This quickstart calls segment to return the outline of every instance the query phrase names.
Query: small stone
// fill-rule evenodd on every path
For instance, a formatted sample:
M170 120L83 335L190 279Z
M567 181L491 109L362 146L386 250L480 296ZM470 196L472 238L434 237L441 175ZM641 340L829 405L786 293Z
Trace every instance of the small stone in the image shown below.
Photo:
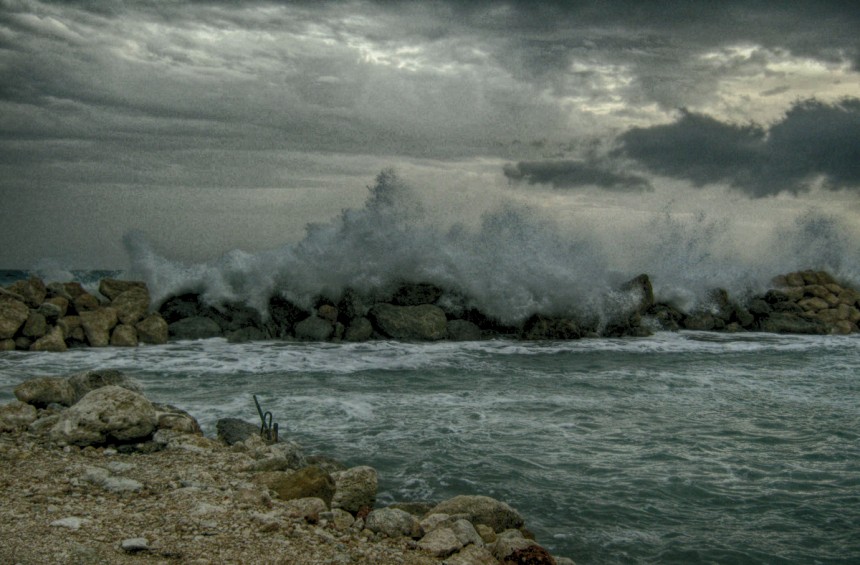
M121 549L127 553L136 553L149 551L149 543L147 539L142 537L137 538L129 538L121 541Z

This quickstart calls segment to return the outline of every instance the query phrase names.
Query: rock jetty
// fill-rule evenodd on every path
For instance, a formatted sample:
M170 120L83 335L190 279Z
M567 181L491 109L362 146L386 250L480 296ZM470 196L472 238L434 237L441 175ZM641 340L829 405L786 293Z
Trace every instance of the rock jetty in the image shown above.
M147 561L194 563L241 563L254 562L304 564L334 563L427 565L572 564L569 558L553 556L526 530L523 517L505 502L471 493L436 503L415 502L376 507L377 471L366 465L349 468L325 456L306 454L300 445L288 440L272 443L262 440L257 427L238 419L218 426L219 438L206 438L192 416L176 407L149 402L133 379L117 371L107 370L26 381L14 390L18 400L0 407L0 529L5 535L0 548L0 563L119 563Z
M200 294L188 293L172 296L158 304L151 304L149 291L143 282L102 279L97 294L91 294L76 282L45 284L36 277L0 289L0 350L63 351L69 347L135 346L141 343L158 344L166 341L222 337L234 342L274 339L357 342L378 339L417 341L474 340L498 337L528 340L566 340L593 337L640 337L658 330L747 331L806 334L847 334L860 332L860 292L823 271L806 270L776 277L771 288L759 295L735 300L726 290L716 288L690 312L655 296L650 278L643 273L613 291L611 314L566 316L537 311L519 324L507 324L471 306L468 298L426 282L404 282L387 291L364 296L348 288L337 297L318 297L312 307L302 307L278 294L269 298L264 312L239 302L208 304Z

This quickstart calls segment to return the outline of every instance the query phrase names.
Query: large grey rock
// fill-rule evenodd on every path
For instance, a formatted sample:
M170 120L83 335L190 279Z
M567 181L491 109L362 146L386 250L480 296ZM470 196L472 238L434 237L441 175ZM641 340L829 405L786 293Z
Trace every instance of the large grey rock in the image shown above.
M7 287L9 291L22 297L26 305L31 308L38 308L45 299L47 295L47 288L42 280L32 275L29 279L16 281Z
M291 518L299 518L314 523L318 521L321 514L327 512L326 502L321 499L314 497L307 497L287 500L283 505L284 513Z
M122 323L115 327L111 333L110 346L129 347L135 347L139 345L137 331L133 325Z
M153 313L146 317L135 325L137 332L139 342L151 344L163 344L168 341L169 331L168 324L159 313Z
M21 331L21 334L32 339L37 339L46 335L48 328L47 321L44 315L35 311L31 311Z
M133 289L142 290L149 294L145 283L140 281L131 281L108 278L100 279L99 286L99 292L110 300L114 300L123 293Z
M49 324L55 324L59 318L65 316L68 309L69 301L62 297L53 297L48 299L38 307L37 312L43 315Z
M117 325L118 321L116 310L110 307L104 307L96 310L80 312L79 315L87 340L92 347L103 347L109 345L111 330Z
M216 423L216 433L217 437L228 445L232 445L243 442L252 437L260 435L261 426L253 424L237 418L221 418Z
M538 314L532 316L524 323L521 338L527 340L563 340L578 339L582 337L583 332L575 321L567 318L561 318L551 317Z
M89 393L60 415L59 420L50 431L49 435L53 440L78 445L101 444L114 441L121 442L144 439L151 435L156 428L157 420L156 411L151 402L141 395L118 386L105 386Z
M197 420L186 411L168 404L153 403L156 413L156 425L159 430L167 429L187 434L198 435L203 435L201 429Z
M464 545L458 538L452 529L447 527L442 527L432 531L424 536L418 543L418 547L436 557L446 557L460 550Z
M447 329L448 339L454 341L477 341L482 339L482 334L480 328L474 323L464 320L450 320L447 324Z
M14 337L18 330L27 320L30 314L28 306L23 302L6 294L0 294L0 339L9 339Z
M7 404L0 405L0 432L12 432L26 429L37 417L37 411L35 407L29 404L19 401L15 401Z
M145 287L133 287L116 296L111 303L111 307L116 309L119 322L125 324L134 324L143 318L146 314L149 308L150 302L150 297L149 293Z
M453 555L445 561L445 565L498 565L499 562L487 548L470 545Z
M217 322L209 318L198 316L182 319L168 325L170 336L178 340L187 340L204 339L221 336L221 329Z
M381 508L370 512L367 517L365 527L375 533L380 533L386 536L394 538L399 537L410 537L416 539L422 538L423 533L421 527L417 519L409 513L402 510L391 508Z
M349 342L361 342L369 340L373 334L373 328L371 323L366 317L359 317L351 320L346 330L344 339Z
M354 514L358 513L362 508L372 509L375 505L378 486L378 479L376 470L368 466L357 466L343 471L332 473L336 486L335 494L332 500L332 507L342 509Z
M515 510L507 504L487 496L475 495L462 495L442 502L434 507L428 514L442 513L452 515L460 515L474 524L484 524L499 532L509 529L522 527L524 523L522 516Z
M30 350L35 351L60 352L66 351L68 348L65 339L64 331L59 327L52 327L45 335L39 338L30 346Z
M516 551L523 550L532 546L538 546L534 540L527 539L523 536L522 532L516 529L508 529L499 534L496 541L491 548L493 554L501 563Z
M332 336L334 329L333 324L328 320L315 316L311 316L299 322L295 326L295 336L299 339L311 341L326 341Z
M763 332L782 333L805 334L823 334L828 332L825 324L818 320L808 319L792 313L786 312L772 312L767 317L760 320L759 327Z
M391 301L393 304L401 306L415 306L425 304L433 304L441 297L444 291L438 286L428 283L407 283L402 285L393 295Z
M442 308L428 304L413 306L397 306L389 304L378 304L371 309L369 316L374 325L385 335L394 339L403 340L431 341L444 339L447 335L447 320Z
M73 403L78 401L91 391L108 386L118 386L141 395L142 391L139 383L132 378L127 376L120 371L113 369L101 369L80 372L69 376L67 380L74 392L74 399Z
M25 381L17 386L14 390L14 394L19 401L38 407L45 407L50 404L54 403L69 407L76 401L75 390L66 378L60 377L40 377Z

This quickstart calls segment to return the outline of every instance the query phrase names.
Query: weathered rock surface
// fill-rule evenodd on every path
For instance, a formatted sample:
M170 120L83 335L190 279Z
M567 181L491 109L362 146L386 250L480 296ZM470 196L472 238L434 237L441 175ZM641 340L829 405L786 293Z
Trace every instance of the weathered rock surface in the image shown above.
M0 405L0 433L18 431L26 429L31 423L37 419L37 411L35 407L19 400L11 403Z
M369 317L374 326L382 333L387 336L395 339L411 341L432 341L444 339L447 335L447 320L445 314L440 308L428 304L413 306L398 306L383 303L375 306L369 311Z
M336 488L334 479L326 472L315 466L309 466L294 472L282 472L260 473L257 477L259 481L277 494L278 498L285 500L305 498L318 498L324 501L327 506L330 504Z
M116 310L109 307L106 307L96 310L80 312L79 314L82 326L88 342L92 347L103 347L109 345L110 341L110 331L117 325L118 321Z
M38 407L45 407L53 403L65 406L70 406L76 402L75 390L66 377L41 377L28 380L18 385L14 390L14 394L19 401Z
M487 496L475 495L462 495L442 502L434 507L428 514L435 514L462 515L474 524L484 524L492 528L496 532L523 527L524 520L518 512L505 503Z
M142 290L148 294L148 291L145 283L138 281L130 281L111 278L102 278L99 283L99 292L110 300L113 301L122 294L129 291L138 290Z
M344 340L351 342L361 342L369 340L373 334L373 327L371 321L364 317L360 317L352 320L346 330Z
M295 326L295 337L302 340L313 341L326 341L332 336L334 329L332 322L326 319L315 316L311 316L299 322Z
M65 336L63 330L59 327L54 326L47 333L47 334L37 339L30 346L30 351L64 352L68 349L67 345L65 341Z
M447 331L448 339L452 341L478 341L482 339L481 329L475 324L466 320L455 319L447 322Z
M172 323L168 326L170 336L179 340L189 340L204 339L221 336L221 328L215 321L209 318L197 316L178 320Z
M248 422L237 418L223 418L216 421L216 431L217 437L228 445L232 445L243 442L252 437L259 436L260 432L260 426Z
M129 347L134 347L138 346L138 338L137 331L133 325L122 323L115 327L111 333L110 344L112 346Z
M13 338L16 334L19 328L25 323L29 316L30 312L28 306L23 302L12 297L7 294L0 294L0 339L6 339Z
M378 486L378 479L376 470L368 466L358 466L342 471L331 473L337 487L331 503L333 508L340 508L355 515L363 508L374 508Z
M366 519L366 528L375 533L380 533L385 536L390 537L408 537L416 539L421 538L423 534L420 524L416 518L410 514L402 510L391 508L380 508L369 513Z
M110 441L122 442L142 439L152 434L156 428L157 418L155 409L151 402L142 395L118 386L109 385L89 392L75 404L61 414L60 419L50 431L50 435L54 440L77 445L103 444Z
M116 309L119 322L125 324L134 324L142 319L146 314L150 305L150 296L148 291L145 286L135 286L124 291L117 295L112 299L111 306Z
M167 322L158 314L154 313L149 315L140 321L135 326L137 333L139 342L151 344L163 344L168 341L169 331Z

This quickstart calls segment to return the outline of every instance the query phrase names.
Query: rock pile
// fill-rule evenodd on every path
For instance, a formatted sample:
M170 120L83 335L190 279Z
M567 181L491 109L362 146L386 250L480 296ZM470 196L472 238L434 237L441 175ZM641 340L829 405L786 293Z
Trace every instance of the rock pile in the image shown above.
M142 553L187 561L208 546L207 538L220 536L219 555L205 555L210 561L232 561L226 543L236 544L240 561L276 558L280 562L303 563L327 562L362 563L387 562L468 565L507 563L571 564L569 559L551 556L524 527L523 516L504 502L478 495L459 496L436 504L402 504L376 509L377 472L370 466L348 468L322 456L306 456L295 442L265 443L251 427L243 440L239 425L230 424L229 443L204 437L194 418L177 408L149 402L135 381L116 371L91 371L61 378L42 378L24 382L14 390L18 401L0 407L0 471L11 461L50 469L49 461L60 459L61 471L50 473L25 496L8 486L20 476L1 473L3 512L11 519L0 518L0 526L11 532L28 520L44 520L39 524L24 524L33 532L44 528L91 533L86 543L91 559L114 562L122 556ZM65 542L37 535L45 547L19 549L19 554L44 557L39 551L57 551ZM175 466L175 456L199 456L202 460L184 468ZM323 547L309 550L303 546L307 534ZM245 547L250 539L260 539L256 555ZM71 464L76 454L91 456L81 466ZM106 512L127 513L128 519L105 516ZM15 557L2 553L10 548L0 548L0 559ZM44 486L46 494L32 495ZM174 466L161 470L167 460ZM20 451L26 443L29 455Z
M612 293L612 314L600 318L588 315L560 316L537 312L518 325L507 325L472 307L467 298L429 283L402 283L393 290L368 297L348 289L335 299L320 297L313 308L305 309L279 295L270 297L265 313L238 302L210 305L199 294L187 293L166 299L155 312L150 312L150 298L145 283L110 279L100 280L98 297L87 292L77 283L44 283L35 277L0 289L0 350L20 349L58 351L77 346L134 345L141 343L165 343L169 338L178 340L224 337L233 342L273 339L360 342L379 338L412 341L475 340L497 337L530 340L565 340L589 337L646 337L654 330L757 331L778 333L843 334L860 332L860 293L822 271L801 271L777 277L772 288L760 296L735 300L723 289L714 289L707 300L690 313L655 298L649 275L641 274Z
M135 346L141 343L165 343L168 338L167 324L158 313L150 313L150 294L143 282L102 279L99 285L99 296L89 293L78 282L52 283L47 285L35 276L0 289L0 350L64 351L70 347L88 346Z

